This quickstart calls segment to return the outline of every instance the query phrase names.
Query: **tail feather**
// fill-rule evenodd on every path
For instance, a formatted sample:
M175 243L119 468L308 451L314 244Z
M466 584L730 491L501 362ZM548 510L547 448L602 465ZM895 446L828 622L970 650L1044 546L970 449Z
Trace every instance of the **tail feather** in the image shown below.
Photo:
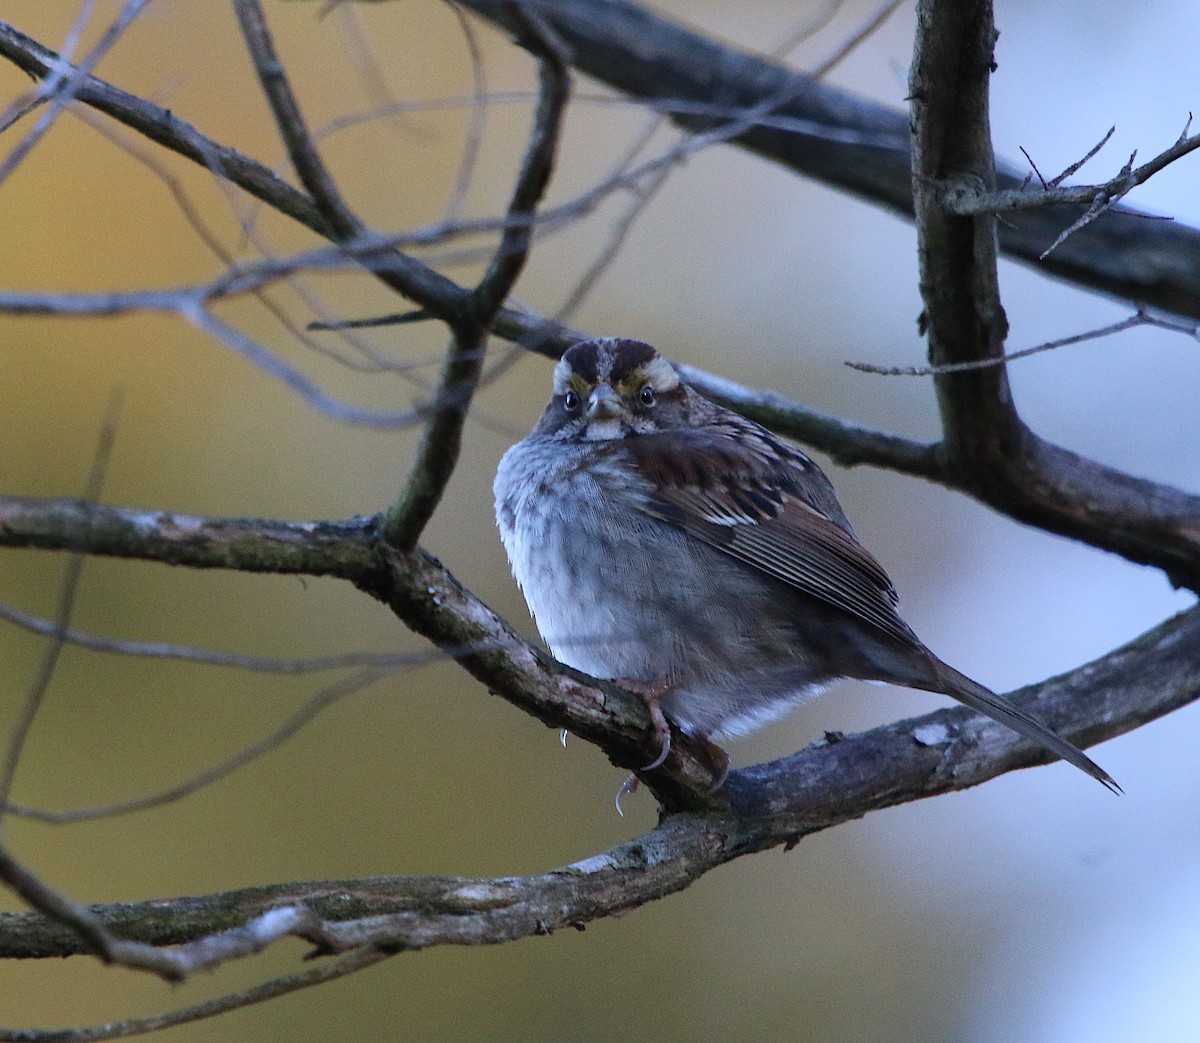
M1077 747L1059 736L1027 712L984 687L930 654L934 664L937 689L1042 746L1099 781L1111 791L1119 794L1123 792L1114 779Z

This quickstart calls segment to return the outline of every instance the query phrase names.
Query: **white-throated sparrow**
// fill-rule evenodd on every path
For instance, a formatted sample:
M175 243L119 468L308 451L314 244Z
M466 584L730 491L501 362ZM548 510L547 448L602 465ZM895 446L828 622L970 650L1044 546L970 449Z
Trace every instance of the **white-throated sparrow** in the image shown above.
M498 527L515 575L544 640L560 661L600 678L614 680L642 694L650 709L661 751L654 768L669 754L670 722L708 747L719 787L728 759L710 739L752 730L838 678L877 680L948 695L1042 745L1110 787L1117 784L1086 755L1025 712L939 660L896 613L897 595L885 571L859 544L823 471L801 451L759 425L706 399L683 383L673 367L647 343L606 337L575 344L554 369L552 400L533 431L504 454L494 482Z

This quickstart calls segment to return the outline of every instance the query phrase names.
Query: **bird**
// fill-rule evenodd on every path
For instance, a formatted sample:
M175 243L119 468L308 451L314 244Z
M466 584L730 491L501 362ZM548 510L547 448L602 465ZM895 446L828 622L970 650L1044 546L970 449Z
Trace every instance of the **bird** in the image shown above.
M503 455L494 480L495 518L512 570L541 636L557 660L597 678L613 681L642 697L650 714L658 754L641 771L657 769L670 754L672 725L690 738L711 762L714 791L724 783L730 759L717 740L742 734L773 720L843 678L879 681L949 696L1032 740L1115 791L1121 789L1106 771L1032 715L940 660L898 615L898 594L884 569L859 542L824 471L798 447L692 388L652 345L630 338L604 337L575 342L554 366L552 399L532 431Z

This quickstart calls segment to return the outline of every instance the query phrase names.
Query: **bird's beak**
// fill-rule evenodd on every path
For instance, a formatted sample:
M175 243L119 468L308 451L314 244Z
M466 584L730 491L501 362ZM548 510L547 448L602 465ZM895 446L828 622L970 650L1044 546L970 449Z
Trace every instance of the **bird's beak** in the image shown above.
M623 416L624 410L620 397L609 384L603 382L596 385L590 396L588 406L588 418L594 420L613 420Z

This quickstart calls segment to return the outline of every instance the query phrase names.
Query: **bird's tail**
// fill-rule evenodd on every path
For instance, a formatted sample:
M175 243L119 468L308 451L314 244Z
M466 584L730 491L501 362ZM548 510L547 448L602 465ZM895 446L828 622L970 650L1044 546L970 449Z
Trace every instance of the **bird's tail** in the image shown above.
M1027 712L979 684L931 654L938 690L1039 744L1099 781L1115 794L1123 792L1115 780L1077 747L1059 736Z

